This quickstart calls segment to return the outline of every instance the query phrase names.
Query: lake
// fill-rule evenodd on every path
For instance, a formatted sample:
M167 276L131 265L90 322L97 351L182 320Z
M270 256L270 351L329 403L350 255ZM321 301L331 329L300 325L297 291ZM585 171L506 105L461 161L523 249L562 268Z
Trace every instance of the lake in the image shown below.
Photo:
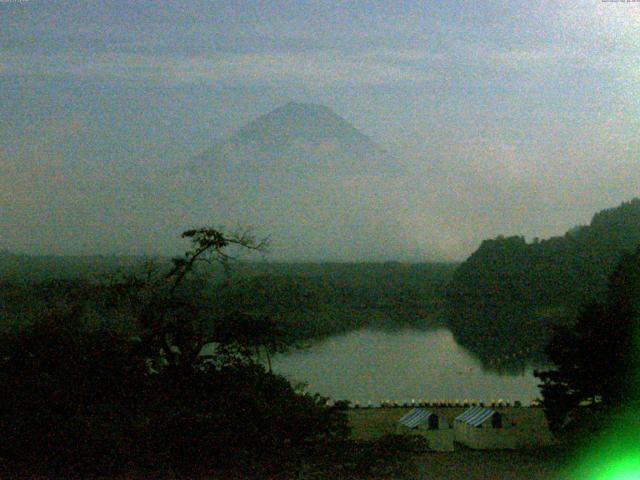
M457 344L450 331L446 327L433 330L404 330L393 332L362 330L334 336L313 345L309 349L275 356L272 368L294 382L303 382L307 384L306 391L319 393L335 400L347 399L365 406L370 400L374 406L387 400L402 402L414 400L474 400L488 402L500 399L511 401L519 400L526 404L540 396L538 386L539 380L533 376L533 367L528 367L518 374L505 374L484 370L476 357Z

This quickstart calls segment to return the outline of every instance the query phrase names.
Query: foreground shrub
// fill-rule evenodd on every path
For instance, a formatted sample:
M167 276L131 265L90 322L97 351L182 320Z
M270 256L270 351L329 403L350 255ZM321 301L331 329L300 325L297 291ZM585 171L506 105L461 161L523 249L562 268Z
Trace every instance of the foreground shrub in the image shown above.
M279 471L311 454L319 445L346 438L348 431L344 406L327 407L322 397L299 394L284 377L266 371L262 365L246 359L222 365L199 360L193 363L169 365L159 371L149 369L138 342L104 328L85 324L79 311L65 310L48 313L40 320L15 332L3 334L0 373L0 456L18 466L52 476L113 475L131 470L187 473L196 470L214 470Z

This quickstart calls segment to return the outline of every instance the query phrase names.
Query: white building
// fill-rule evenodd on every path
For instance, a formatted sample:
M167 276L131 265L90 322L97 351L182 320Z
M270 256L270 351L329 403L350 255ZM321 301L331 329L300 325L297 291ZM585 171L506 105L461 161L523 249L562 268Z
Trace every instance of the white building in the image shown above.
M510 449L518 447L518 429L505 420L502 414L491 409L478 406L469 409L454 419L454 433L455 441L474 449Z
M452 451L454 448L453 442L454 436L453 430L448 423L445 417L422 408L415 408L400 419L397 428L398 433L419 435L425 438L428 446L431 450L444 451Z

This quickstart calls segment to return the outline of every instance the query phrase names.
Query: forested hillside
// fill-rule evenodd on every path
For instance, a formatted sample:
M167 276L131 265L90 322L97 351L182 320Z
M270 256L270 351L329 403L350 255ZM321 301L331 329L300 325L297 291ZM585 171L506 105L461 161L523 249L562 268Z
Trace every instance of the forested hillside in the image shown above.
M640 198L595 214L590 225L573 228L563 236L527 243L523 237L501 237L483 242L479 249L457 269L447 289L447 312L452 330L461 343L486 357L501 358L517 357L541 351L551 324L572 322L579 306L602 298L606 290L608 277L622 254L633 250L640 242Z
M553 324L572 322L580 305L601 299L607 288L607 279L623 252L633 251L640 242L640 198L597 213L589 226L575 227L561 237L527 243L523 237L501 237L486 241L463 264L355 263L305 263L237 262L232 265L230 283L221 268L200 271L190 282L208 282L204 300L211 319L239 307L246 313L270 316L292 342L300 342L365 327L395 329L409 326L421 328L447 324L461 344L480 356L485 365L503 367L513 366L541 355ZM0 323L5 326L28 322L40 310L79 289L108 284L116 277L136 274L143 277L150 264L144 257L117 257L113 256L69 257L13 255L6 252L0 254ZM102 312L104 300L95 288L91 298L92 309ZM159 258L152 261L158 269L169 264L169 258Z
M257 265L250 270L243 269L245 274L228 289L220 291L219 297L210 303L224 309L229 305L241 305L249 312L271 315L293 340L310 339L365 327L396 329L408 326L423 328L445 321L437 316L442 309L446 285L456 268L456 264L407 264L388 262L365 264L304 264ZM236 275L242 275L242 269Z
M260 263L238 262L232 264L229 282L221 268L202 269L190 282L207 283L204 300L211 319L240 307L243 312L271 316L292 341L303 341L364 327L395 329L407 326L428 327L443 320L437 317L443 306L445 288L457 264L353 263ZM113 257L109 256L71 257L11 255L6 253L0 257L0 326L28 323L37 312L68 297L77 295L76 291L91 289L91 309L105 313L103 287L122 277L145 277L147 271L168 266L169 262L165 257L151 260L140 257ZM184 288L190 289L188 281Z

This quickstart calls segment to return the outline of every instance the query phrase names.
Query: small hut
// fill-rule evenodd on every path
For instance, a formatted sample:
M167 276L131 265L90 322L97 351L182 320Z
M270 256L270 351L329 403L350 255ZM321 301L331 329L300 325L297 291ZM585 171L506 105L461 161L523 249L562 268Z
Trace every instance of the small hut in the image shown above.
M454 435L456 441L471 448L478 449L508 449L516 447L517 441L513 425L505 421L503 414L488 408L477 406L469 409L454 419Z
M423 408L415 408L400 419L397 428L398 433L419 435L425 438L428 446L431 450L444 451L451 451L454 449L453 444L454 434L445 417L432 412Z

